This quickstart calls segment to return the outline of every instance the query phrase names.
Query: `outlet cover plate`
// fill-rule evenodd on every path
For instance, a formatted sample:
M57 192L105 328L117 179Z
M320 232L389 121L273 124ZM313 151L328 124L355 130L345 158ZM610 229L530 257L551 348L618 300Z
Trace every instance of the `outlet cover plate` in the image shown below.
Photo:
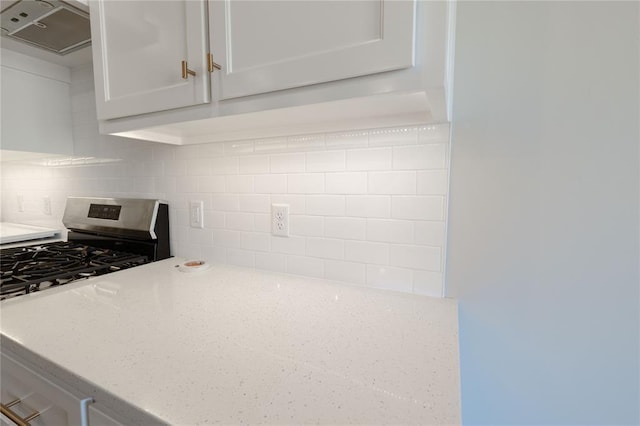
M289 237L289 204L272 204L272 235L277 236L285 237Z

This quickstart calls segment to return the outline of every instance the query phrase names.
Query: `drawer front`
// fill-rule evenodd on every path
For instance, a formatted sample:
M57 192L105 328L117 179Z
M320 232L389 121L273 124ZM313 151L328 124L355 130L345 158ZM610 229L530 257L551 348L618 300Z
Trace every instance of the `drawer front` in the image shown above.
M76 396L59 386L41 376L32 370L2 353L1 364L1 376L2 388L0 394L2 404L6 405L19 399L20 403L16 403L9 408L23 419L37 412L41 414L29 421L32 426L57 425L82 425L81 406L81 398ZM1 424L13 424L4 415Z

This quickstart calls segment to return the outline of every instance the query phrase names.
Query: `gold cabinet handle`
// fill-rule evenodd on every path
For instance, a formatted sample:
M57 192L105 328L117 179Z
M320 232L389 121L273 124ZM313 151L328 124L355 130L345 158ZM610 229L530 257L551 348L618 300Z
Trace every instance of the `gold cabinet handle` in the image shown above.
M40 412L36 411L28 416L24 418L21 417L10 408L11 407L21 402L20 398L5 404L0 404L0 412L9 419L17 426L30 426L29 422L40 415Z
M207 60L208 68L208 72L214 72L215 69L220 70L221 70L221 66L213 61L213 56L211 53L207 53Z
M196 72L188 68L187 61L182 60L184 61L181 62L182 68L182 78L187 80L189 75L194 76L196 76Z

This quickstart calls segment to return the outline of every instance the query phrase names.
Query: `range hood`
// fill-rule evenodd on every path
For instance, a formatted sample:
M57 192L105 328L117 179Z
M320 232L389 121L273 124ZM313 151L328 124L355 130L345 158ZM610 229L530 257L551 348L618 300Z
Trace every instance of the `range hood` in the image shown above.
M3 37L7 37L60 55L64 55L84 47L90 44L91 38L89 15L86 10L76 6L81 3L57 0L20 0L3 9L0 13L0 24Z

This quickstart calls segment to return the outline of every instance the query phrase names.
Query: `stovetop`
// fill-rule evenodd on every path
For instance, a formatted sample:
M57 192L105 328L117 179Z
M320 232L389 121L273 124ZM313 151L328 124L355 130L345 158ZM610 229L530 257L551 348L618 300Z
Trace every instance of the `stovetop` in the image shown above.
M13 248L0 250L0 270L1 274L0 289L0 300L46 289L52 287L66 284L74 281L104 274L144 264L150 261L148 257L140 255L71 242L55 242L39 245Z

